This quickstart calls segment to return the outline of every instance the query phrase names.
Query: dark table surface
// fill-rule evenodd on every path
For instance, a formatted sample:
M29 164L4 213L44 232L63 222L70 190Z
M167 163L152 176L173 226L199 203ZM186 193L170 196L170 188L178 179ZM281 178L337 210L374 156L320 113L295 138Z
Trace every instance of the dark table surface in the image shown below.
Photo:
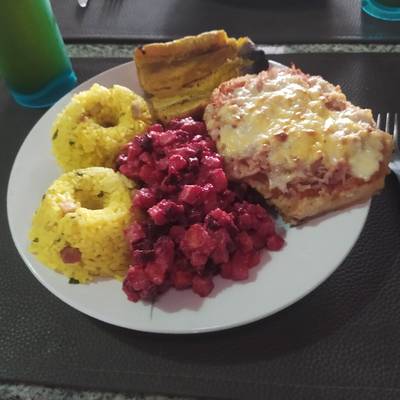
M43 111L20 108L12 102L4 88L0 85L0 118L2 129L0 144L2 151L0 174L0 342L0 381L31 383L79 388L130 392L167 393L224 398L261 399L398 399L400 395L400 291L400 211L399 207L400 187L394 176L388 177L385 190L373 200L371 210L362 234L349 256L330 278L307 297L285 310L271 317L247 326L222 332L198 335L159 335L142 333L111 326L86 316L63 303L44 288L27 269L13 245L7 225L5 196L8 178L12 162L21 143ZM340 54L297 55L274 56L283 63L294 62L306 71L321 74L333 82L341 85L351 101L379 112L398 111L398 91L400 75L394 72L400 68L400 55ZM81 81L124 61L120 59L74 59L74 66Z
M230 35L237 36L249 35L256 43L321 43L344 42L379 43L398 43L400 39L400 22L392 23L377 20L360 12L360 0L198 0L90 0L86 9L80 8L75 0L52 0L55 13L66 42L143 42L169 39L197 33L207 30L225 28Z

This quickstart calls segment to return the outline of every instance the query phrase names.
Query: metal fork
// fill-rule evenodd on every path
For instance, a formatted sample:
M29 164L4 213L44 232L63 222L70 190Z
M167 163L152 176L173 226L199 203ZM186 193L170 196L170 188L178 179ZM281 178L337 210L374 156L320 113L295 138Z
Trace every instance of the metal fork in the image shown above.
M88 0L78 0L78 4L82 7L85 8L87 6Z
M398 117L398 113L391 114L386 112L386 116L379 114L377 116L376 123L378 128L387 132L393 134L394 150L391 160L389 164L389 167L397 177L400 182L400 147L398 137L399 132Z

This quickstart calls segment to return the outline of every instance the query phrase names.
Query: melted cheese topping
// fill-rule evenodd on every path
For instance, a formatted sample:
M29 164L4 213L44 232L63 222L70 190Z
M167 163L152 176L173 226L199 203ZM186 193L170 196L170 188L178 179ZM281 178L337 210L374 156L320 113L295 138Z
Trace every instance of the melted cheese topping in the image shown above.
M235 171L237 175L253 174L262 169L268 172L269 187L285 191L288 182L299 177L304 177L304 171L309 170L315 162L321 161L328 170L344 162L349 166L353 176L367 181L380 167L383 145L380 132L376 130L371 111L361 109L350 104L339 88L332 85L318 76L308 76L291 69L274 67L257 75L251 76L243 86L220 92L218 102L212 103L206 109L205 120L211 136L217 141L218 150L226 157L228 163L247 159L247 164L254 164L256 170L249 168L241 174L239 166ZM244 176L233 176L239 178Z

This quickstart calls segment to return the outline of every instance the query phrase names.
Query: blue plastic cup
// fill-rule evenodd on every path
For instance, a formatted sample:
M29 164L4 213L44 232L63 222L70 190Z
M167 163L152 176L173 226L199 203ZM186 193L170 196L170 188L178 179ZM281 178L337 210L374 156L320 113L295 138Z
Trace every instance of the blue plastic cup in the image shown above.
M400 0L362 0L362 10L368 14L376 18L388 21L400 21Z

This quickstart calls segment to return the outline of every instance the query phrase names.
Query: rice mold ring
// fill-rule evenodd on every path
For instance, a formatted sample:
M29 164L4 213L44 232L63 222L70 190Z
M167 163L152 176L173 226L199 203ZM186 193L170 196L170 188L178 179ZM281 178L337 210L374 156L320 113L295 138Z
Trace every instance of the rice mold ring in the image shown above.
M131 198L133 186L133 182L112 169L100 167L75 170L64 174L53 182L45 194L33 218L32 227L29 235L30 243L30 250L44 265L80 282L88 282L99 276L106 277L122 278L127 270L129 262L129 249L124 236L124 230L135 217L131 209Z
M144 99L126 87L118 85L107 88L96 83L88 90L75 94L70 102L58 116L52 128L52 150L57 161L64 171L95 166L100 166L113 168L115 164L115 159L122 146L131 140L133 136L143 132L151 122L151 116L147 104Z

